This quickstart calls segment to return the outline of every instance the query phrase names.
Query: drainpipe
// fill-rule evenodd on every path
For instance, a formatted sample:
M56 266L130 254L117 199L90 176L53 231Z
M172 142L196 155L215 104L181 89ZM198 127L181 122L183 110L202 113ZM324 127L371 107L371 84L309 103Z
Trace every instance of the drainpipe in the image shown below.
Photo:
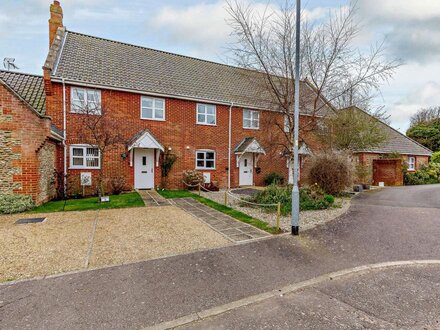
M233 102L231 102L229 109L229 114L228 133L228 186L227 186L229 191L231 187L231 157L232 129L232 112Z
M62 79L63 91L63 164L63 185L64 197L66 200L67 196L67 152L66 137L67 133L66 114L66 92L65 81L63 77Z

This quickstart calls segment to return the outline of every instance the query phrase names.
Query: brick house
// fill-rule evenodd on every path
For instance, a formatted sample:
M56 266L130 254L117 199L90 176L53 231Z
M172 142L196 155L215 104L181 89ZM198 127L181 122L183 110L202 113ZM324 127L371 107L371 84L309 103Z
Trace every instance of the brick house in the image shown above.
M251 185L261 185L266 174L279 171L288 181L290 162L286 156L286 150L278 142L285 138L283 131L276 126L284 125L285 117L283 113L275 110L268 94L262 86L265 76L258 72L95 37L67 30L63 25L61 8L58 2L54 1L49 22L49 52L43 68L46 97L46 112L55 125L65 130L66 146L64 163L70 179L70 186L78 188L81 173L91 173L92 181L96 180L97 169L102 166L106 179L121 176L126 178L129 188L149 189L161 186L161 164L165 150L174 154L178 157L167 180L170 188L182 188L182 173L186 170L197 170L203 172L208 181L216 182L220 187ZM81 105L87 107L99 105L95 111L100 112L105 107L113 120L119 124L118 132L123 133L126 143L113 148L100 165L98 149L84 143L79 136L82 129L82 119L85 114L77 110ZM311 151L321 148L312 134L303 134L301 148L303 159ZM305 99L315 92L307 83L303 81L301 97ZM307 111L308 107L302 107L301 122L315 120ZM318 116L332 110L332 106L324 104Z
M80 177L90 175L92 182L85 190L86 194L95 194L98 172L101 167L108 182L113 178L125 178L128 189L150 189L163 186L161 165L166 154L173 153L177 159L166 181L169 188L183 188L182 173L186 170L203 171L206 180L214 182L222 188L262 184L266 175L272 172L281 173L287 182L292 182L291 163L286 141L289 134L284 113L278 110L265 86L264 75L258 72L69 31L63 25L63 12L57 0L50 7L48 55L43 67L43 77L0 71L0 135L1 175L0 193L18 193L31 195L38 205L54 197L56 193L54 168L64 176L69 195L81 192ZM387 144L374 150L357 151L358 160L368 165L383 153L399 151L414 169L429 160L430 151L383 123L391 138ZM84 128L83 119L87 116L94 116L105 111L125 141L110 149L101 161L99 149L84 140ZM311 116L310 103L317 94L306 80L301 83L300 126L316 127L321 119L336 110L323 98L319 98L320 112ZM324 148L311 130L300 132L300 180L304 181L304 172L309 155ZM86 114L80 110L85 107L94 111Z
M59 145L62 140L61 133L52 125L51 120L46 114L44 86L42 76L0 71L0 194L21 194L30 195L37 204L45 202L56 196L54 171L57 167Z
M386 141L379 146L365 150L357 150L354 154L356 161L366 167L368 171L367 183L372 184L378 184L377 180L375 180L375 176L373 162L394 154L399 156L401 160L401 164L406 167L408 172L415 172L422 166L428 165L432 151L386 124L362 110L356 107L351 107L340 111L349 110L356 111L377 121L387 138ZM376 162L376 172L384 172L386 185L403 185L403 175L395 175L396 179L386 182L387 171L388 172L401 172L401 168L393 169L391 165L387 165L388 162L384 160L382 165L378 162ZM393 177L392 173L390 173L390 177Z

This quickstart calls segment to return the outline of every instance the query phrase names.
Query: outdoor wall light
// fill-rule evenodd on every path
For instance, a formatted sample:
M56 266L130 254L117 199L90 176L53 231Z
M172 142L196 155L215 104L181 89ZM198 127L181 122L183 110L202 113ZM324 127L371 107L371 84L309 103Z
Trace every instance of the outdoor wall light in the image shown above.
M124 161L127 157L127 154L126 153L122 153L121 156L121 157Z
M168 151L171 151L173 149L170 147L168 147Z
M190 148L190 146L186 146L186 149L189 150Z

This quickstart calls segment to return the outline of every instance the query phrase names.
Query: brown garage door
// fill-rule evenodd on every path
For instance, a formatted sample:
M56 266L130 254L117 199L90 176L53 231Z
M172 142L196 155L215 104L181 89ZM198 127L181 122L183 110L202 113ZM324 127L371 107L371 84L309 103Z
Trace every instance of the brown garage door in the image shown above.
M379 182L384 182L386 186L398 186L403 185L402 159L374 159L373 162L373 180L375 185L378 185Z

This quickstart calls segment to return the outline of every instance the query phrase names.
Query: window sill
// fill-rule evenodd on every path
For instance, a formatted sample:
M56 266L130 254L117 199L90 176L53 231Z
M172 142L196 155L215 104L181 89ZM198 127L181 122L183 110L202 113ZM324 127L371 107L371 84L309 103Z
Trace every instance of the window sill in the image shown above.
M71 166L67 169L72 170L100 170L100 167L73 167Z
M98 116L102 115L101 111L100 113L91 113L93 112L87 113L76 111L70 111L69 113L71 114L84 115Z
M167 119L162 119L146 118L142 118L142 117L139 119L143 120L154 121L165 122L166 120Z
M201 170L205 171L216 170L216 168L197 168L196 166L195 170Z
M195 124L205 126L215 126L213 127L217 126L217 124L213 124L199 123L198 122Z
M246 127L243 127L243 129L252 130L258 130L261 128L257 127L259 128Z

